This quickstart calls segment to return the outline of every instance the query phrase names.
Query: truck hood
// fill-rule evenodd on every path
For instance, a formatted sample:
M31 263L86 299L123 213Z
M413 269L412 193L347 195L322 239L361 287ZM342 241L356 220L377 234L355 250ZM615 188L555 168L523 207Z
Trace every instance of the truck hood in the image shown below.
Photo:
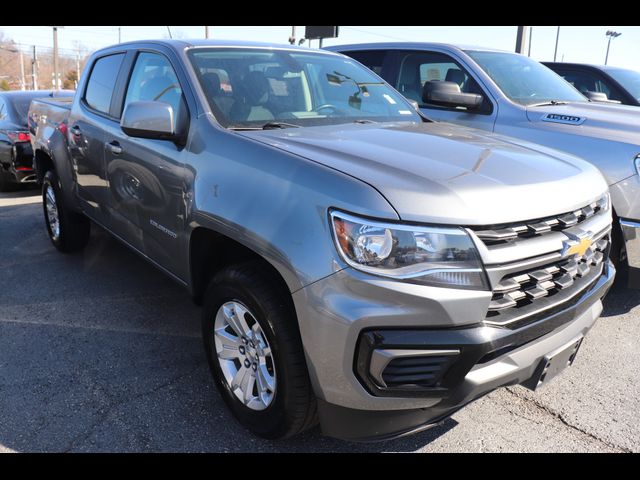
M515 139L502 139L475 129L435 122L420 124L401 123L359 124L239 132L244 135L335 169L366 182L380 192L396 210L402 220L442 224L487 225L534 219L570 211L584 206L606 191L607 184L595 167L572 156L553 150L554 156L541 153L528 144L525 148Z
M592 102L581 102L556 105L534 106L527 107L527 117L529 121L538 124L537 126L556 129L561 129L569 133L618 141L640 145L640 108L635 106L605 104Z

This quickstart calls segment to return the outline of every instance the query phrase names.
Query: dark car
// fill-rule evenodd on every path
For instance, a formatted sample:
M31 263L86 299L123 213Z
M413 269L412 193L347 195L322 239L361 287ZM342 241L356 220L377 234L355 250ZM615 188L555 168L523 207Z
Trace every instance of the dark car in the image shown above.
M66 90L56 92L44 90L36 91L22 91L0 92L0 191L9 190L17 184L35 182L36 178L32 163L32 151L27 117L30 103L32 99L37 98L58 96L63 97L73 97L74 92Z
M594 92L606 95L608 100L616 101L626 105L640 106L640 72L611 66L607 66L572 63L550 62L541 62L554 71L587 96Z

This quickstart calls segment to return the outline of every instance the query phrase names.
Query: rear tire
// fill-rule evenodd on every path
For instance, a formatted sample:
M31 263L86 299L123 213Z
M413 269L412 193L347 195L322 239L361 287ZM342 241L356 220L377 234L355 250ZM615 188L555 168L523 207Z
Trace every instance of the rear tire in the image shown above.
M4 170L4 169L0 164L0 192L7 192L14 191L18 184L12 180L12 176L9 172Z
M238 421L245 427L260 437L272 439L291 437L317 424L316 401L310 382L295 313L286 292L279 288L271 273L257 261L226 267L213 277L205 294L202 322L203 339L209 365L216 384L222 397ZM216 338L220 339L216 331L220 332L220 319L227 307L237 314L235 307L246 309L242 316L249 328L249 332L258 331L263 335L270 358L264 363L255 356L256 363L270 365L268 375L274 388L266 390L266 401L260 402L260 385L266 382L247 382L250 388L241 388L243 381L234 382L244 362L253 362L253 354L246 353L238 335L235 344L232 326L226 330L231 333L229 344L240 351L243 355L224 354L222 360L218 355L220 351L231 352L232 348L216 347ZM257 392L251 395L254 400L247 400L242 391Z
M44 177L42 187L43 209L47 233L53 245L61 252L70 253L82 250L88 242L90 234L90 220L83 215L73 211L64 205L60 182L54 170L48 170Z

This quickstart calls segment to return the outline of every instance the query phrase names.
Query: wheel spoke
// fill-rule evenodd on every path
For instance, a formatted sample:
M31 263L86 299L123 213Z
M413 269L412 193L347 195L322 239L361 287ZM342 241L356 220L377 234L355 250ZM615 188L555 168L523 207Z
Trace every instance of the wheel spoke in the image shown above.
M215 336L219 343L217 346L218 352L218 357L221 359L231 360L240 357L239 347L242 343L239 338L230 334L223 329L219 329L215 331Z
M248 405L253 398L254 398L253 393L253 388L256 380L254 375L251 369L247 369L248 373L244 376L243 381L243 385L242 383L241 389L243 393L243 399L244 403Z
M249 369L243 366L241 366L236 373L231 382L231 386L232 390L235 390L239 388L241 389L242 382L243 382L245 377L250 374L248 373Z
M249 333L249 329L243 316L238 310L240 308L243 313L247 311L236 303L232 304L225 304L223 307L224 316L228 323L239 337L245 336Z
M258 385L258 389L260 393L272 393L275 388L275 384L274 379L269 373L265 365L259 365L256 374L256 378Z

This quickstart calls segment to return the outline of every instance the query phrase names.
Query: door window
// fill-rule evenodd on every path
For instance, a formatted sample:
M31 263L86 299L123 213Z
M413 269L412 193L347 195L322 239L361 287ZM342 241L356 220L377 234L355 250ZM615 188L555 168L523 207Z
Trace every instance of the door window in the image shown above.
M168 104L173 108L174 116L174 123L183 110L182 91L176 73L167 58L160 54L148 52L141 52L138 56L128 86L123 111L129 103L137 101L155 101Z
M399 73L396 88L406 97L417 102L423 107L422 93L424 85L427 81L448 81L457 83L462 93L475 93L484 95L476 81L469 75L467 71L450 57L444 54L432 52L401 52ZM490 110L490 104L485 96L484 104L479 113L487 113L487 109ZM438 109L447 107L434 107Z
M86 90L84 99L89 106L98 111L109 114L111 101L116 81L124 56L124 54L114 54L97 59L93 66Z
M342 52L349 56L367 67L378 75L382 76L382 72L384 60L387 52L380 50L372 50L370 51L362 51Z

